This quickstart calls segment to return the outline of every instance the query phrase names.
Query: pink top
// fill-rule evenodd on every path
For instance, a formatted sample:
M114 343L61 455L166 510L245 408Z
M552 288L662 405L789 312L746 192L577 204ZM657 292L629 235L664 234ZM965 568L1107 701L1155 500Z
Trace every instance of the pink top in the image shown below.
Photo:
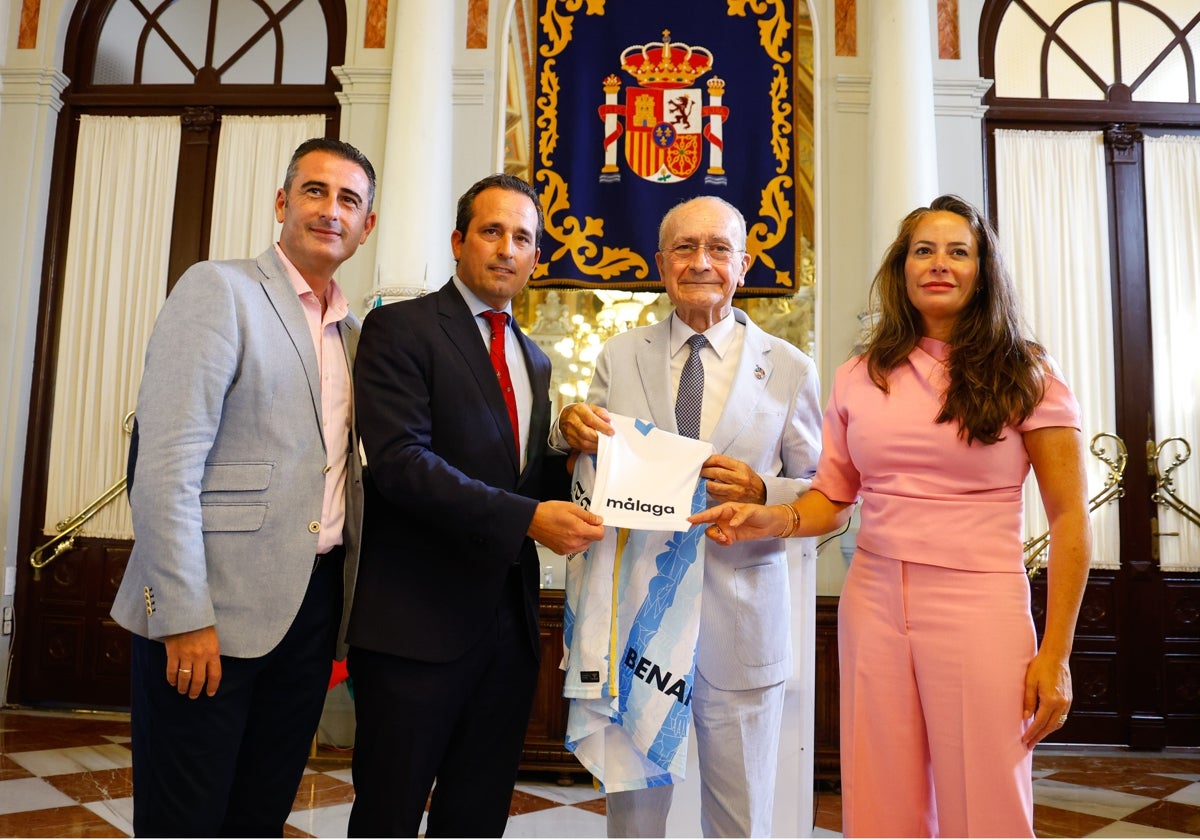
M858 545L869 552L901 560L973 571L1022 571L1023 484L1031 466L1021 437L1025 431L1058 426L1080 428L1080 411L1077 401L1057 372L1046 375L1046 395L1025 424L1004 430L1003 439L993 445L968 444L958 436L958 423L936 423L947 381L944 363L950 348L943 342L924 337L903 364L889 374L890 394L879 389L869 378L865 356L851 359L836 370L831 397L823 419L823 450L812 486L834 501L862 500Z
M304 310L317 360L320 386L321 414L327 460L323 504L316 553L322 554L343 543L343 529L345 518L345 488L351 414L351 383L346 351L337 325L349 314L348 302L336 281L331 280L326 290L326 308L323 314L321 302L277 243L276 250Z

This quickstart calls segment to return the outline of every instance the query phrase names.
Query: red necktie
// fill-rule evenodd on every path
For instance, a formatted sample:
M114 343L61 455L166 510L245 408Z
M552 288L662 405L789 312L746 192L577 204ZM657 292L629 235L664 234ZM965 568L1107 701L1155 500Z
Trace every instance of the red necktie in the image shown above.
M503 394L512 426L517 453L520 455L520 437L516 401L505 353L506 332L508 317L507 313L488 310L482 313L491 326L490 358Z

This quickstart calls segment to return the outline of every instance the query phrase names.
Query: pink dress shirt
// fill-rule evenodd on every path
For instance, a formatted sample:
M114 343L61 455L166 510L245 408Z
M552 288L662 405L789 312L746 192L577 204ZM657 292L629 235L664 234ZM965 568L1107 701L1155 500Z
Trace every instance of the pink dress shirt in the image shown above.
M345 517L345 487L351 417L351 382L346 353L337 324L349 314L348 302L335 280L326 288L326 307L323 315L321 302L277 243L276 251L287 272L305 313L317 358L323 435L327 457L324 494L316 552L322 554L343 543L343 528Z
M1016 428L1005 428L1004 439L993 445L968 444L958 436L958 423L936 423L946 382L945 363L950 347L936 339L922 338L907 360L889 375L890 393L884 393L870 380L864 356L847 361L836 371L831 396L823 420L823 450L812 487L833 500L847 502L862 497L858 544L867 551L899 560L971 571L1022 571L1023 485L1030 468L1022 433L1045 427L1080 427L1080 410L1076 399L1056 372L1046 376L1046 395L1029 419Z

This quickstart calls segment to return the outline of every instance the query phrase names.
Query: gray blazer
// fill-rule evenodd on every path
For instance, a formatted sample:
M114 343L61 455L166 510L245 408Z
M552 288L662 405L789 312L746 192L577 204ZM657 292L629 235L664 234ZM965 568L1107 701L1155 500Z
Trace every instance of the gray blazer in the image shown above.
M299 609L313 568L323 501L326 461L316 355L301 303L272 246L255 260L211 261L194 264L178 282L161 310L148 346L136 410L139 436L135 479L130 493L135 543L112 609L113 619L133 633L154 639L215 624L223 656L260 657L278 645ZM344 632L356 575L362 512L362 466L352 421L343 540L346 549L344 602L337 656L345 655ZM352 313L338 325L351 369L361 324Z
M716 451L743 461L758 473L767 487L767 504L787 503L809 488L815 471L822 441L818 378L813 361L789 343L764 332L737 307L733 315L746 327L744 342L729 396L710 441ZM792 672L792 658L787 556L783 539L764 539L722 547L707 541L697 665L707 680L724 691L758 688L784 681ZM616 335L605 344L598 359L587 400L620 414L649 419L662 429L675 432L674 398L670 384L670 324L671 319ZM805 562L814 561L815 539L803 539Z

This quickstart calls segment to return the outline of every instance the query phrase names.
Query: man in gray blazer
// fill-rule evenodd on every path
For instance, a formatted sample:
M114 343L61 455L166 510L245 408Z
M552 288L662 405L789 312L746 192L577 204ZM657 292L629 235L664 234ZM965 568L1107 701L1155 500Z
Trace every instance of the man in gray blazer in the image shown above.
M342 634L354 585L362 510L362 467L355 436L350 372L360 326L332 274L366 239L374 225L374 169L357 148L318 137L297 148L275 200L281 239L256 259L196 263L181 277L162 308L148 346L137 405L137 449L131 452L130 477L135 543L111 614L133 634L131 663L134 830L138 836L280 836L292 805L323 706L333 659L345 655Z
M675 311L669 320L614 336L605 344L597 361L586 404L572 404L562 410L551 443L595 453L599 434L612 434L607 411L654 421L659 428L683 434L691 421L694 435L712 443L716 452L702 468L712 502L753 500L768 504L789 502L809 487L819 457L821 419L818 379L813 362L789 343L764 332L731 303L749 265L744 217L735 207L716 197L700 197L671 208L660 224L657 266ZM783 539L707 546L692 709L698 748L702 789L701 825L704 836L770 837L777 755L786 680L792 669L787 557ZM609 836L664 836L673 787L669 786L607 794ZM688 389L680 381L695 381L700 370L692 421L675 398ZM810 539L803 546L805 562L812 562L816 548Z

